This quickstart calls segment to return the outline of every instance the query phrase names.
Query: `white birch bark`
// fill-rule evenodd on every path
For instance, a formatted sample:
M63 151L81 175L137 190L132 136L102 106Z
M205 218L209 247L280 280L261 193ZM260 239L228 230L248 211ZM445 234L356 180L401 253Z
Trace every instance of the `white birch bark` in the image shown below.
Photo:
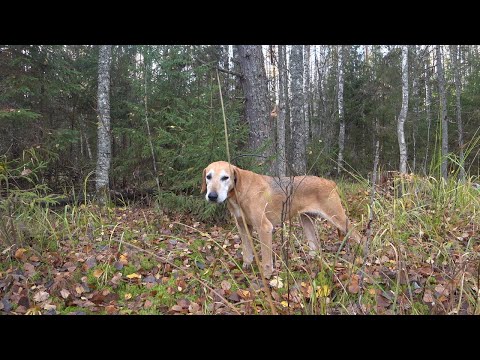
M306 175L306 141L307 135L305 129L304 108L303 79L303 45L294 45L291 47L290 60L291 88L291 103L290 107L291 121L291 133L292 147L291 145L293 159L292 164L294 175Z
M459 171L459 180L462 181L464 180L466 176L464 166L464 153L463 146L464 148L463 133L463 126L461 114L461 82L459 69L460 47L456 45L451 45L450 50L453 67L455 87L456 99L456 117L458 137L459 155L460 168Z
M430 58L428 45L426 50L425 69L425 106L427 125L427 130L426 149L424 161L423 168L424 175L427 175L427 168L429 149L430 138L431 120L431 78L430 73L431 75L430 64Z
M399 169L400 173L405 174L407 171L407 148L405 140L404 125L406 120L408 109L408 95L409 97L408 88L408 46L402 46L402 105L397 124L397 134L399 146L400 158L400 162Z
M96 165L96 190L99 203L103 205L107 203L109 188L109 173L111 161L111 142L110 119L110 97L109 99L110 83L111 51L112 45L100 45L99 50L98 90L97 100L98 112L97 167Z
M447 157L448 153L448 131L447 108L445 86L445 81L442 62L440 45L436 45L436 50L437 72L439 90L440 102L440 112L441 120L442 138L441 153L442 157L441 162L441 175L446 181L448 176L448 161Z
M309 106L310 96L310 54L311 52L310 45L304 45L304 78L303 87L304 87L303 91L304 95L304 111L305 125L306 141L308 146L310 130Z
M286 146L285 142L286 138L285 131L286 111L285 106L285 92L287 84L286 53L286 45L278 45L278 80L279 84L278 101L279 107L278 105L277 128L277 170L280 177L286 176Z

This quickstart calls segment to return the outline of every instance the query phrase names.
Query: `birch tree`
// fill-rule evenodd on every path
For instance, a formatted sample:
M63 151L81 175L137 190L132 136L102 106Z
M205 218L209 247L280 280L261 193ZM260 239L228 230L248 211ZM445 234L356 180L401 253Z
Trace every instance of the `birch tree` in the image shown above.
M402 105L397 124L397 134L399 146L400 154L400 161L399 172L405 174L407 171L407 148L405 140L404 124L406 120L408 109L408 46L402 46Z
M237 48L242 76L241 80L246 102L245 103L245 112L247 121L250 129L249 134L248 145L250 150L256 150L260 151L261 155L268 159L273 155L273 142L274 138L269 119L270 113L270 108L267 89L267 81L264 63L264 59L261 45L239 45ZM273 165L267 161L269 166L268 171L273 174Z
M337 161L338 163L337 171L340 175L343 164L344 155L345 139L345 127L344 104L343 94L344 86L344 71L343 50L344 50L343 46L338 46L338 98L337 96L338 104L339 127L338 146L339 144L338 159Z
M430 139L431 119L431 78L430 59L430 55L429 48L427 45L424 67L425 65L425 107L427 126L427 134L425 155L423 167L423 171L426 176L427 173L427 167L429 148Z
M110 78L111 56L112 45L100 45L99 50L98 81L97 109L98 115L97 161L96 170L96 190L99 203L103 205L107 203L109 191L109 173L111 161L111 142L110 119L110 98L109 94L110 88Z
M458 137L459 155L460 168L459 171L459 180L463 181L465 179L464 158L464 153L463 146L464 148L463 133L463 127L461 113L461 82L459 69L460 47L456 45L450 45L450 52L452 60L453 69L455 86L456 100L456 117Z
M290 107L291 123L291 146L293 159L292 164L294 175L306 175L306 143L307 135L305 130L304 107L303 80L303 45L291 45L290 62L291 86L291 103Z
M285 100L286 98L285 93L287 86L287 81L288 77L286 69L286 45L278 45L278 80L279 84L278 103L277 130L277 163L278 177L286 176L286 162L285 129L286 115Z
M448 174L448 161L447 157L448 153L448 131L447 108L446 98L445 83L441 54L441 50L440 45L436 45L437 76L438 80L440 103L441 129L442 129L441 156L442 154L441 165L441 175L446 181Z
M310 115L309 111L310 99L310 86L311 82L310 77L310 54L311 52L310 45L304 45L304 79L303 83L304 89L303 88L304 97L304 109L305 127L305 131L307 139L307 144L309 140L310 128Z

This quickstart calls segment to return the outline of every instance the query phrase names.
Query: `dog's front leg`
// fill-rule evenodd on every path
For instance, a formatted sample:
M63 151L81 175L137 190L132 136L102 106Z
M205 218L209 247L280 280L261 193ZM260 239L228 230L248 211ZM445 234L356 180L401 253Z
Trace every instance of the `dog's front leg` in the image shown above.
M245 228L243 218L235 218L242 242L243 267L246 268L250 266L252 262L254 257L249 236L252 237L252 231L253 229L251 225L247 225L247 229Z
M263 274L266 279L270 278L272 274L273 270L272 245L273 226L269 220L264 216L263 217L260 225L258 228L259 237L261 246Z

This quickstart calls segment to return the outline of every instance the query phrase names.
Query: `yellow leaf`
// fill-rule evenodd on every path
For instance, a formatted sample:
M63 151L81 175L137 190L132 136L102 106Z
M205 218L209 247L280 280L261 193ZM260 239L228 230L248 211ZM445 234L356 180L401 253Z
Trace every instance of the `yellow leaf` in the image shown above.
M23 258L24 254L27 250L23 248L20 248L16 250L15 255L14 255L16 259L20 259L19 260Z
M327 297L330 293L331 290L328 285L324 285L322 286L317 286L316 296L317 295L319 297Z
M141 275L136 273L132 273L132 274L127 275L127 278L132 279L134 278L141 279Z
M132 294L130 293L125 293L124 295L124 299L127 300L131 299L132 298Z
M288 308L288 302L287 301L283 301L282 300L281 305L286 308L287 306Z
M93 272L93 276L96 278L99 278L103 273L104 271L101 269L97 269L99 268L95 269Z
M126 252L125 254L121 254L120 257L119 262L123 264L123 265L127 265L128 263L127 256Z

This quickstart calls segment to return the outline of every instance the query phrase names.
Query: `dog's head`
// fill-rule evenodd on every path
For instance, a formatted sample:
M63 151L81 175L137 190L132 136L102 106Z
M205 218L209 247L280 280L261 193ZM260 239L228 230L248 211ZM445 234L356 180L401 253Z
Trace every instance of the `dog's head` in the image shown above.
M206 192L206 200L213 202L220 203L224 202L228 198L229 192L237 185L238 186L239 173L238 168L224 161L217 161L219 162L214 162L207 166L203 171L201 193Z

